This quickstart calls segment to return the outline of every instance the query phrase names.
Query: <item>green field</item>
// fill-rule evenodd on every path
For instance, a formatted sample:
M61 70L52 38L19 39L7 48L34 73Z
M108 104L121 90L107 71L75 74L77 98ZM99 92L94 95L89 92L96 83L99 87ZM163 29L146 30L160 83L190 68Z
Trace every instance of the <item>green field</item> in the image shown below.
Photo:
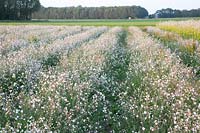
M119 19L114 20L112 19L90 19L84 20L86 19L70 20L41 20L23 21L0 21L0 25L59 25L74 26L78 25L79 26L122 26L126 27L131 26L141 26L139 27L148 26L155 26L157 23L165 21L173 20L178 21L182 20L195 19L200 19L198 18L169 18L171 19L165 18L167 19L135 19L131 20Z

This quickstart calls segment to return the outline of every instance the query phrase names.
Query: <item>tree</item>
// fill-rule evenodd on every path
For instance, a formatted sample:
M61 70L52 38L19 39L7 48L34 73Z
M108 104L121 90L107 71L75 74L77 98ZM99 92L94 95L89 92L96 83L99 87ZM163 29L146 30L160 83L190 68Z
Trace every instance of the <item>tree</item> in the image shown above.
M39 10L40 6L40 1L38 0L0 0L0 19L16 20L19 19L27 20L31 19L31 17L32 13L38 10Z
M183 17L200 17L200 9L184 10L174 10L170 8L165 9L157 10L155 14L148 16L151 18L152 18L156 16L159 18L168 18Z

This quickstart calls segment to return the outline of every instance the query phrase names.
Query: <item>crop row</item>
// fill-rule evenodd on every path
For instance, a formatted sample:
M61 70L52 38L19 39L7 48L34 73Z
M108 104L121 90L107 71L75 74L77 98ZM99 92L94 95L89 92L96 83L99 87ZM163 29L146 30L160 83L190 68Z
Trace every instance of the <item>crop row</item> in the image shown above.
M63 41L63 39L59 39L47 45L43 45L39 47L28 47L15 53L8 54L8 56L1 59L0 61L2 65L1 64L0 71L1 74L0 79L0 90L5 93L8 98L11 96L12 97L16 96L22 90L30 91L30 90L34 91L35 86L34 85L35 82L38 82L37 77L41 70L48 69L48 67L55 66L59 61L60 56L63 53L71 51L72 49L77 47L88 40L96 38L98 36L106 30L106 28L102 27L104 28L92 28L92 29L85 32L70 36L67 36Z
M190 67L193 67L196 72L197 75L199 75L200 71L200 46L198 42L191 39L183 39L182 37L175 33L161 30L159 28L151 27L147 27L146 30L146 32L153 36L157 38L168 48L170 48L171 51L176 53L181 59L183 63Z
M0 52L0 56L5 56L11 52L15 52L27 47L38 47L41 45L45 45L51 43L56 40L60 39L64 39L67 35L68 36L81 32L82 32L88 29L90 27L81 28L83 27L55 27L51 28L45 27L41 27L42 31L34 30L33 29L27 33L19 32L20 33L15 32L12 28L10 30L14 31L12 32L14 33L9 33L9 35L6 34L1 36ZM22 37L19 36L24 36Z
M130 71L128 77L130 83L131 81L128 91L126 95L128 101L124 108L129 109L133 114L135 129L134 131L145 132L186 132L191 131L196 132L200 130L200 114L199 107L200 109L199 98L200 95L199 90L200 82L192 79L195 77L190 68L187 67L180 63L181 61L172 53L167 49L163 48L161 44L157 43L146 34L137 28L130 28L129 30L133 35L129 44L129 48L132 54L130 61L129 67Z
M96 75L101 70L104 63L105 58L105 54L117 41L117 34L122 30L119 28L112 29L95 40L92 40L82 45L74 51L70 52L70 54L64 53L60 59L60 64L56 68L52 68L42 72L39 77L39 81L37 86L38 90L35 94L32 93L28 94L22 92L14 99L19 103L16 108L16 102L7 100L7 105L3 111L4 113L1 118L6 117L10 117L1 122L2 127L5 127L1 130L14 131L31 131L35 132L46 131L83 131L92 130L94 127L93 123L88 123L88 117L93 118L89 113L90 110L95 107L96 100L100 100L91 95L95 90L91 86L91 82L96 79ZM2 103L6 99L2 99ZM4 112L9 112L8 114ZM82 124L86 127L80 125Z

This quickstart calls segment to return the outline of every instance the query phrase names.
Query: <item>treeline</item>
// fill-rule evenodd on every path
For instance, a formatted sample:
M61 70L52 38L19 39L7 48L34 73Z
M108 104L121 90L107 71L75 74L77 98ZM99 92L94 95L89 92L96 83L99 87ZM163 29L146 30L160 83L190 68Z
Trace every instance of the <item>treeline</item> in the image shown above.
M200 7L199 9L185 10L178 10L174 9L176 10L169 8L165 9L164 9L156 11L156 13L152 15L148 16L151 18L169 18L184 17L200 17Z
M0 0L0 20L27 20L31 19L32 14L35 10L36 11L40 8L40 4L39 0Z
M139 6L128 6L110 7L87 7L77 6L79 7L74 7L56 8L52 8L54 7L47 8L41 7L39 11L34 13L33 13L32 17L35 19L126 19L130 17L133 18L143 18L147 16L148 16L148 12L146 9Z

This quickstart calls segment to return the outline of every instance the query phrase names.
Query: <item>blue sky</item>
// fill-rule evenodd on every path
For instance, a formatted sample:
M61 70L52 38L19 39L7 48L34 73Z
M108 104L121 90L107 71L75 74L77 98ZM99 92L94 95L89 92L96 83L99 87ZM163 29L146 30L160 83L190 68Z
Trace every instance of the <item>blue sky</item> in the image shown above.
M59 7L76 6L80 5L90 7L96 6L94 7L105 6L123 6L138 5L146 8L150 13L154 13L156 10L169 7L171 8L178 9L189 9L200 8L200 0L40 0L41 4L46 7Z

